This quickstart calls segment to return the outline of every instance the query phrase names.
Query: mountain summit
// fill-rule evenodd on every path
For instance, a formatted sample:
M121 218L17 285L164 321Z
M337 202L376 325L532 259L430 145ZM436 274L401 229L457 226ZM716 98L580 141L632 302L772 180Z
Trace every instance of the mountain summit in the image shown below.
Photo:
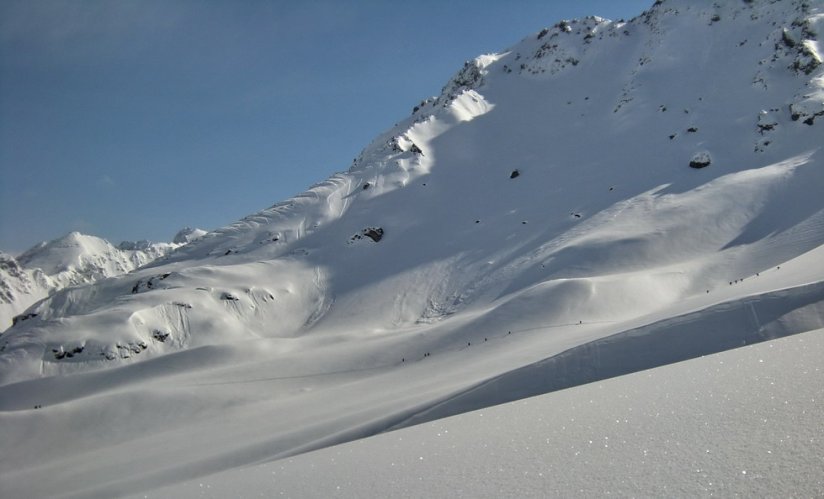
M66 287L92 283L98 280L126 273L164 256L185 243L154 243L147 241L134 242L124 241L117 248L105 240L94 236L73 232L49 242L41 242L17 257L0 252L0 332L17 321L35 317L22 313L25 309L55 291ZM188 229L198 238L205 231Z
M437 96L418 103L411 115L370 143L349 168L299 195L190 242L165 258L122 276L59 291L26 311L29 316L0 336L0 441L7 443L0 479L6 483L35 483L39 495L134 492L244 464L281 457L472 409L824 326L824 157L821 150L824 136L824 8L820 2L658 0L648 12L628 22L591 18L558 22L501 52L467 62ZM42 418L57 422L14 446L18 434L30 434ZM84 449L82 463L67 460L77 447ZM38 407L31 419L15 417ZM95 427L81 424L94 414Z

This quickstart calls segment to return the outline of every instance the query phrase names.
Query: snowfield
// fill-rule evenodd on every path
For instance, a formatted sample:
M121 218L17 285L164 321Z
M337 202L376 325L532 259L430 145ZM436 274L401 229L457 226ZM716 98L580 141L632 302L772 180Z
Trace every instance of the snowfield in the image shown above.
M780 406L772 428L748 410L777 407L744 381L759 376L746 352L728 352L730 385L709 371L713 357L562 392L497 410L490 406L814 330L797 339L768 343L794 352L801 344L821 348L824 308L824 73L818 39L824 35L824 6L821 1L743 2L664 0L628 23L594 18L562 22L531 35L507 50L469 61L436 97L422 101L407 118L369 144L350 167L294 197L201 237L130 273L60 290L32 306L0 338L0 492L3 497L108 497L142 493L183 482L219 486L207 476L272 460L273 486L289 494L327 496L333 483L354 495L413 495L413 475L399 480L385 467L374 491L329 469L330 450L284 462L283 458L479 409L531 414L532 426L516 427L470 415L406 431L448 428L462 459L436 444L438 455L490 471L482 480L466 467L441 477L420 495L502 495L576 494L683 495L750 493L801 495L821 494L821 454L813 444L822 431L808 422L820 418L820 381L795 370L818 373L814 358L779 353L765 367L797 374L781 381L798 389L801 414ZM530 434L549 467L515 458L500 463L468 441L499 445L495 424L514 439ZM415 441L396 452L384 447L375 454L394 456L409 474L433 468L412 468L407 458L418 450ZM782 432L792 437L794 457L770 468ZM613 386L630 399L600 398L591 404L600 386ZM632 406L642 412L613 433L601 431L626 416ZM674 416L657 428L648 404ZM672 464L695 479L668 482ZM326 478L303 476L314 465L328 471ZM552 405L538 423L532 405ZM369 441L392 446L400 433ZM284 477L278 466L294 470L296 481ZM528 472L520 490L512 474ZM804 424L788 434L785 426L796 419ZM738 412L724 397L743 403Z
M816 497L824 494L821 412L824 401L824 329L798 335L481 410L265 464L232 470L168 487L138 497L216 498L287 497L591 497L600 496L639 497L685 496Z

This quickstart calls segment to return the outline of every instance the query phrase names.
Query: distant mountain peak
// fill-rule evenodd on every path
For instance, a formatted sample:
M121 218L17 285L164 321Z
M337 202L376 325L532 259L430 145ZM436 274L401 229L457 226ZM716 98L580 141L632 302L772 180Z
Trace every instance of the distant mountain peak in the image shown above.
M187 244L200 238L207 234L207 231L198 228L184 227L175 235L173 239L173 243L178 244Z
M102 238L73 231L53 240L38 243L16 258L4 253L0 254L0 331L12 324L12 318L37 301L64 287L92 283L98 280L127 273L167 255L185 243L154 243L147 241L130 242L126 240L115 247ZM206 232L198 229L190 229L190 236Z

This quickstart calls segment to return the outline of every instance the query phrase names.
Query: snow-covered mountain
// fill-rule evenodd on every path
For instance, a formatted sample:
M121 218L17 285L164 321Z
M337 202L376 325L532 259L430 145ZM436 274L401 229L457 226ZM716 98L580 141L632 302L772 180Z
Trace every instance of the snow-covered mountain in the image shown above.
M664 0L628 23L592 18L556 23L503 51L469 61L445 86L440 96L422 101L410 115L367 146L351 167L293 198L209 234L132 273L57 292L27 311L34 315L0 335L0 441L9 452L0 457L0 481L10 494L108 496L131 493L259 461L270 460L478 408L787 335L824 328L824 92L824 7L819 0L753 1Z
M13 319L26 320L24 312L26 308L57 290L71 286L93 283L98 280L127 273L168 254L173 250L204 235L206 231L186 227L179 232L172 243L137 242L125 241L116 247L105 240L94 236L73 232L52 241L39 243L16 258L0 251L0 331L12 325Z
M191 242L201 238L209 232L202 229L197 228L185 227L178 232L173 239L173 243L182 245L183 244L187 244Z

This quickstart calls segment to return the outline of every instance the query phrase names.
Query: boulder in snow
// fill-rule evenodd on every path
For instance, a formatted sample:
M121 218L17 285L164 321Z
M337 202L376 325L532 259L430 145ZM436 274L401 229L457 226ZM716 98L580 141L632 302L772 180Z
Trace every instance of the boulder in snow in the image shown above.
M710 153L706 151L700 151L693 155L690 161L689 166L692 168L698 169L706 167L711 164L712 160Z
M354 235L350 238L350 243L364 238L365 237L370 239L374 242L379 242L382 238L384 234L384 229L380 227L368 227L363 229L358 233Z

